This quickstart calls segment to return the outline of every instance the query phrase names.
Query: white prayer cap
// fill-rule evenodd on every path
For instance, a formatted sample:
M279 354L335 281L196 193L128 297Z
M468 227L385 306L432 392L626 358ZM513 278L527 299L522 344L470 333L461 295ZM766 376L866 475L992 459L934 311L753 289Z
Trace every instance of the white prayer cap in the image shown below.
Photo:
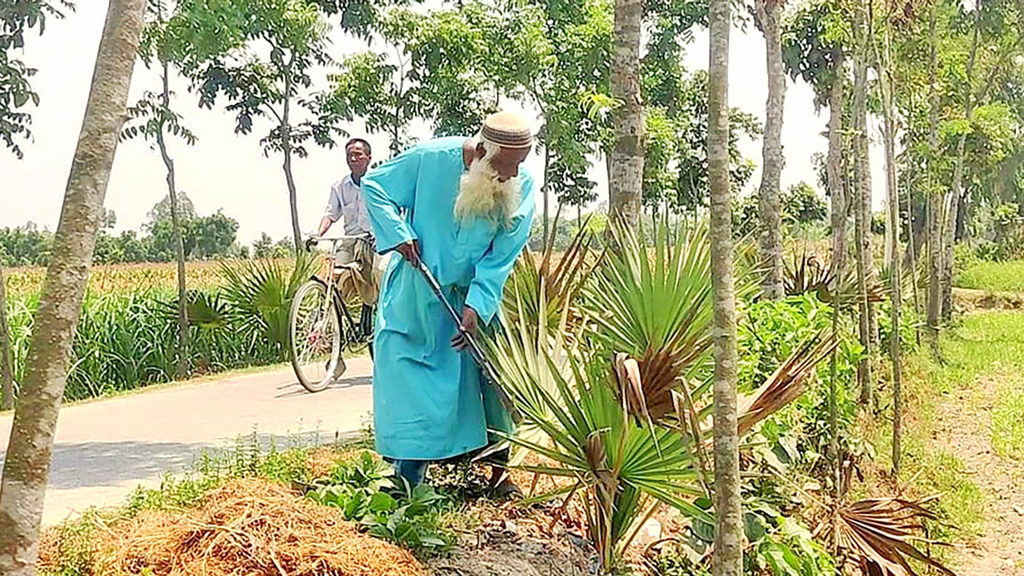
M500 111L489 116L485 119L481 133L482 141L504 148L520 149L533 147L533 137L528 123L522 115L509 111Z

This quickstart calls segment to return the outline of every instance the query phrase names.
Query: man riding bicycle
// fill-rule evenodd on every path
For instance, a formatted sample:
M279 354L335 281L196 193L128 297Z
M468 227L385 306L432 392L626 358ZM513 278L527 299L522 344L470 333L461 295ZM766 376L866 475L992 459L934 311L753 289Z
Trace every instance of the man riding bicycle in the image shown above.
M357 295L363 303L360 318L360 326L363 334L369 334L372 329L373 307L376 303L379 284L376 271L378 258L375 251L372 227L361 188L361 182L371 162L371 146L365 139L353 138L345 144L346 160L351 173L332 185L325 213L319 225L317 236L323 236L339 218L343 218L345 236L359 237L345 240L339 243L335 261L339 266L334 273L343 275L339 280L342 295L348 300Z

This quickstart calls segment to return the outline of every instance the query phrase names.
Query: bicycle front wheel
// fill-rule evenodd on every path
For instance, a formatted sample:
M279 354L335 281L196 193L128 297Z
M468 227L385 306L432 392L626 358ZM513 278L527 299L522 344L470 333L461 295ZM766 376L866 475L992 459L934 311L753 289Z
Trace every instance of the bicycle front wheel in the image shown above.
M311 392L319 392L326 388L344 372L345 366L341 353L342 341L338 311L325 285L317 281L310 281L299 288L295 295L290 312L290 341L292 365L301 385Z

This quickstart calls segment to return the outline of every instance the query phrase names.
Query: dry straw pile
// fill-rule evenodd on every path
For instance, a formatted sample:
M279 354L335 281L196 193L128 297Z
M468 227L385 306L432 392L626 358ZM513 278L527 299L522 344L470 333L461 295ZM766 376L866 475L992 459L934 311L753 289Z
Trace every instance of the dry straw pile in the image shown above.
M92 530L93 574L110 575L199 576L416 576L425 574L424 569L409 552L388 543L361 534L334 509L317 505L297 495L281 484L252 479L231 481L210 493L200 507L185 511L144 511L134 518ZM40 556L43 569L59 559L62 542L52 536L44 540Z

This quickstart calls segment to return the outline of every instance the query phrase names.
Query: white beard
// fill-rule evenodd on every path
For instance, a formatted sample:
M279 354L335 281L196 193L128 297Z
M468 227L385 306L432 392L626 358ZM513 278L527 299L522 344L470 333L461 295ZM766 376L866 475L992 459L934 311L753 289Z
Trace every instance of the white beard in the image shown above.
M489 159L485 157L474 161L460 180L460 186L454 209L456 218L462 222L477 218L492 220L504 226L509 224L513 215L518 207L520 184L519 178L514 178L501 182L496 171L491 167Z

